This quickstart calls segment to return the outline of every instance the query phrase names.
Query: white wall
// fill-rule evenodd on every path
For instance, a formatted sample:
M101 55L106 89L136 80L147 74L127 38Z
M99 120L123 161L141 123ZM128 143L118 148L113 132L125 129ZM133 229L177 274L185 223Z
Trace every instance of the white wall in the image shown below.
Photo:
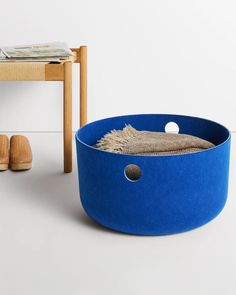
M236 2L228 0L167 0L163 1L151 0L136 1L130 0L78 0L74 1L26 0L16 1L0 0L0 22L1 26L0 45L9 45L60 40L65 41L71 46L88 45L89 69L89 120L121 114L136 113L177 113L201 116L216 120L226 125L232 130L236 130L236 120L234 104L236 96ZM0 130L61 130L62 126L62 87L60 83L46 83L0 82ZM74 82L74 129L78 128L78 106L76 102L78 95L77 86ZM75 76L74 80L78 80L78 68L74 66Z

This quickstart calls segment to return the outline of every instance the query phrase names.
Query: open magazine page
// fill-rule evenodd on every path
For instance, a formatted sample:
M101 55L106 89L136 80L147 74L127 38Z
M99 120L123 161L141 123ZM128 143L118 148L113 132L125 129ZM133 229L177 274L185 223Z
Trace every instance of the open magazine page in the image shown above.
M73 54L66 44L61 42L54 42L52 43L39 44L31 45L27 45L11 47L1 47L1 53L0 58L3 59L5 55L9 59L13 58L14 59L42 58L50 58L69 57L73 55Z

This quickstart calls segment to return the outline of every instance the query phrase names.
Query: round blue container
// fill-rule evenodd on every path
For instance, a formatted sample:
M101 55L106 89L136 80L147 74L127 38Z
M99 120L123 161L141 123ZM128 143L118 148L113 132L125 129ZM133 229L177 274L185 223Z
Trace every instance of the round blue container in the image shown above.
M77 153L80 195L83 206L88 215L100 224L117 231L134 234L150 235L171 234L190 230L208 222L216 216L223 208L227 198L230 148L230 133L225 127L215 122L195 117L176 115L150 114L114 117L101 120L85 125L76 134ZM214 143L215 147L202 151L188 154L160 156L124 155L99 150L94 147L98 139L113 129L122 129L127 123L139 130L143 130L164 132L166 124L174 121L179 127L179 133L194 135ZM141 168L141 177L136 181L130 180L125 174L125 168L130 164L134 164Z

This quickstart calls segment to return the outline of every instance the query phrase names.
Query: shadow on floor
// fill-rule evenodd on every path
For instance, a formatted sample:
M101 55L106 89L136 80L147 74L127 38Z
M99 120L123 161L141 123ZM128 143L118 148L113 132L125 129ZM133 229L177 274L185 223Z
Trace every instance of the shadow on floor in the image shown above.
M54 214L58 214L63 218L69 219L75 222L79 222L93 230L99 230L105 232L114 232L99 225L87 216L82 207L79 195L79 189L76 171L74 167L74 172L69 174L65 174L56 170L51 171L34 168L30 171L20 172L14 172L8 171L4 173L11 174L11 177L7 177L8 180L14 184L14 193L10 194L18 199L22 197L22 201L29 203L33 206L37 206Z

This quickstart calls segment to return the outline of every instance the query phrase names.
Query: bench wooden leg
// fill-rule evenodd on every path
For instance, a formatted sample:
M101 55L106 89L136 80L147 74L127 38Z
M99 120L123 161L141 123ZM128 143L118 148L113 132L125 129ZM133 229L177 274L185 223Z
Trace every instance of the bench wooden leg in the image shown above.
M79 55L80 57L80 125L81 127L85 124L87 123L87 47L85 46L81 46Z
M72 172L72 62L65 62L64 65L64 127L63 125L64 133L64 173L68 173Z

